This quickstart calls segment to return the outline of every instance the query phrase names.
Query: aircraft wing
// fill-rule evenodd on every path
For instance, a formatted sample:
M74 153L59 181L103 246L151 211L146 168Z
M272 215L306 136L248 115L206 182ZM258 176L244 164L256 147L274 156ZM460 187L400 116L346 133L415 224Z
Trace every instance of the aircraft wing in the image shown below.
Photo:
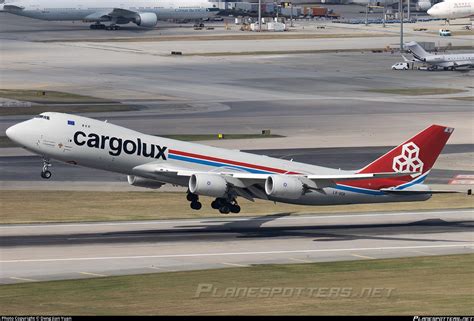
M211 171L203 171L185 167L169 166L171 165L155 162L140 165L133 168L133 174L139 176L159 180L166 176L180 178L178 177L188 178L193 175L206 174L221 175L227 182L229 187L238 195L251 201L256 197L266 199L267 195L264 190L265 183L269 176L276 175L283 175L285 174L266 174L252 173L236 171L235 169L222 167ZM368 173L360 174L347 172L340 174L319 175L313 174L296 174L286 175L299 179L304 185L307 190L314 190L319 191L326 187L335 186L337 182L378 178L385 178L405 176L419 173L412 172L384 173Z
M90 21L95 21L105 19L110 19L110 15L112 11L113 10L105 10L101 11L98 11L91 14L85 17L83 20Z
M455 67L463 67L472 66L473 64L473 62L468 60L464 61L455 61L454 64Z
M234 182L240 181L240 184L235 184L242 187L246 187L255 184L263 184L267 178L272 175L284 175L282 174L259 174L236 171L231 168L219 168L214 171L201 171L190 168L171 166L167 166L167 164L150 162L152 163L137 166L132 171L138 175L144 175L148 176L159 175L171 175L191 177L194 174L215 174L224 176L228 178L232 178ZM337 182L342 181L362 180L366 179L385 178L401 177L409 175L420 174L416 172L388 172L386 173L363 173L365 174L349 173L324 175L312 174L293 174L290 176L298 178L309 185L309 187L320 188L324 186L328 186Z
M125 18L130 19L136 18L138 14L137 12L125 9L118 8L114 8L112 12L111 11L110 16L115 17L121 17Z
M121 18L132 19L136 18L138 13L137 12L125 9L117 8L111 8L113 9L109 9L95 12L85 17L84 20L90 20L94 21L99 20L106 18L106 19L110 19L114 17L117 18Z
M3 10L5 11L9 11L22 10L24 9L24 7L16 5L10 4L4 4L3 6Z

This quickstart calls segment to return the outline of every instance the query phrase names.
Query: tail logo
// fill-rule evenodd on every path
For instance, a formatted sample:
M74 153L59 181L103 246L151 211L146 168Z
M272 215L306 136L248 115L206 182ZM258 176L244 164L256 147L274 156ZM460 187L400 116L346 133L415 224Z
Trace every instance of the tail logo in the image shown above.
M412 142L407 143L402 146L402 151L401 155L394 157L393 161L392 168L395 172L406 172L404 171L413 172L419 172L419 174L412 175L412 177L418 176L422 173L424 164L419 157L419 152L420 150L418 146Z

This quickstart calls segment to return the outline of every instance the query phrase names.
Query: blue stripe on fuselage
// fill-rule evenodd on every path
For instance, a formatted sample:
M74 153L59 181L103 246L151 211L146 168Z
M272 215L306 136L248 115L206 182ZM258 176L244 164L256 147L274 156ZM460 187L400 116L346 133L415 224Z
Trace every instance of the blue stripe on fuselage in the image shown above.
M398 190L402 190L405 188L412 186L416 184L423 183L430 171L427 171L427 172L416 179L404 184L400 185L395 188Z
M381 191L377 190L373 190L361 188L347 186L345 185L337 185L337 187L335 187L335 189L352 192L370 195L385 195L385 193Z

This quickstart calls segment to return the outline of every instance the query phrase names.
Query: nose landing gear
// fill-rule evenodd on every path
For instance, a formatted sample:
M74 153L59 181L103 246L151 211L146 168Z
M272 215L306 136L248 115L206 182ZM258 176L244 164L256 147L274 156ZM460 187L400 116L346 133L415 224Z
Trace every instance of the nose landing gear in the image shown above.
M52 166L50 162L46 160L43 160L43 166L41 174L41 177L44 179L50 179L52 175L52 173L47 169Z

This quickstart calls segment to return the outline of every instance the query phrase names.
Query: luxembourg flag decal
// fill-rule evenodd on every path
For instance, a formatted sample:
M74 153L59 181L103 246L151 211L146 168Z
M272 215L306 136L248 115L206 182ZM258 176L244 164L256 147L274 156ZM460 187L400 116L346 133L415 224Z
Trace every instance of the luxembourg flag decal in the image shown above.
M75 126L75 121L71 120L68 120L67 123L69 125Z

